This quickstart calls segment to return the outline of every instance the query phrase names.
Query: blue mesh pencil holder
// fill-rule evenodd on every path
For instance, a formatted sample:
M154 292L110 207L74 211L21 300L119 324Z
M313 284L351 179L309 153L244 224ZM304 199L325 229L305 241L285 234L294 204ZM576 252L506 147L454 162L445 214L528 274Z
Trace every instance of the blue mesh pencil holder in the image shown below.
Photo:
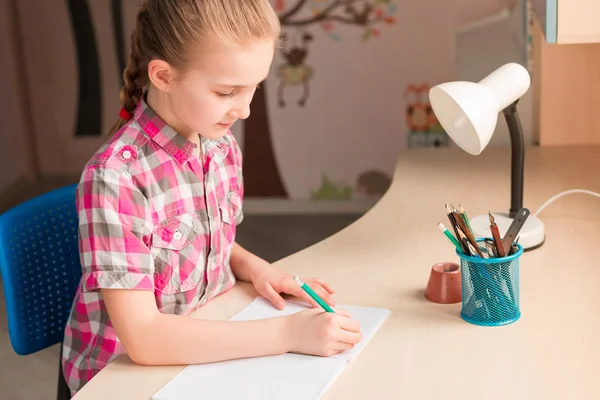
M519 280L520 258L523 253L522 245L518 245L518 251L506 257L485 259L477 256L468 256L457 250L460 260L462 284L462 299L461 318L470 323L483 326L498 326L510 324L518 320L521 315L519 304ZM485 252L484 239L478 239L476 244Z

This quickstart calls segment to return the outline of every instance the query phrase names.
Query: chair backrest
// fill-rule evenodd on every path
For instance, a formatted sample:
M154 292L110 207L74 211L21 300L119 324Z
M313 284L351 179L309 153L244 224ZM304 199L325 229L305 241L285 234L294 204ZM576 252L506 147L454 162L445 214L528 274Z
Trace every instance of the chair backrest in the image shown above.
M9 335L13 348L17 354L28 355L63 341L64 328L81 275L81 269L78 248L78 219L75 201L76 197L76 185L71 185L47 193L18 205L0 216L0 271L4 288L7 311Z

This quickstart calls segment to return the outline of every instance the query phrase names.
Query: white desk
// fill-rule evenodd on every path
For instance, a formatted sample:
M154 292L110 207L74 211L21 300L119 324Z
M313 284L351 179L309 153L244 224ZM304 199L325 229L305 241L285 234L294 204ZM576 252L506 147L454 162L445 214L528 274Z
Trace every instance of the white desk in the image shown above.
M443 203L462 203L470 216L489 211L508 211L510 149L496 148L474 157L455 149L412 150L400 156L391 189L375 207L355 223L324 241L278 262L278 268L308 276L318 275L334 285L338 304L388 307L393 313L361 354L336 381L324 398L331 399L590 399L600 397L600 259L593 254L600 246L600 199L584 195L569 195L558 200L539 214L546 225L547 240L544 246L522 256L520 288L522 317L516 323L502 327L479 327L463 321L459 316L460 304L440 305L425 300L423 293L431 267L435 262L457 260L452 246L436 227L438 222L447 223ZM576 188L600 191L600 147L527 149L524 206L535 212L544 201L561 191ZM77 394L75 400L110 399L148 399L184 367L146 367L135 365L124 354L104 369ZM194 317L227 320L252 300L255 292L247 285L240 285L197 312Z

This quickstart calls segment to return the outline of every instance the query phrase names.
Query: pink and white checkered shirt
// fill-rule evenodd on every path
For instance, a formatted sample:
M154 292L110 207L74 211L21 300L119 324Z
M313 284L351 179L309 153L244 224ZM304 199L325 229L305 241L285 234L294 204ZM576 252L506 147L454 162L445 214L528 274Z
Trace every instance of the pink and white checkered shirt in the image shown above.
M124 351L108 317L99 288L153 290L159 312L186 315L216 296L230 289L236 283L229 262L237 225L243 218L241 203L243 192L241 153L236 141L230 132L219 140L202 139L203 166L194 144L179 136L142 99L131 121L102 147L85 166L77 192L77 204L79 219L79 247L83 273L66 327L63 348L63 369L66 380L73 394L111 361Z

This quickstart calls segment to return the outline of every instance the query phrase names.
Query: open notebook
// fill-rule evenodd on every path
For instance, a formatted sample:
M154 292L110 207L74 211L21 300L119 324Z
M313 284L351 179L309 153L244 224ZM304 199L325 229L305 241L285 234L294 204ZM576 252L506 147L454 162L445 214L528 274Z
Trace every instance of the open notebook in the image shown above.
M287 354L227 361L216 363L188 366L156 393L151 399L155 400L196 399L254 399L267 400L271 399L302 400L319 399L349 363L354 359L383 323L390 313L388 309L351 306L339 306L340 309L348 310L361 325L362 341L352 349L328 358L296 354ZM253 302L236 315L230 320L254 320L292 314L308 308L305 304L289 301L283 310L278 310L263 298L257 297Z

